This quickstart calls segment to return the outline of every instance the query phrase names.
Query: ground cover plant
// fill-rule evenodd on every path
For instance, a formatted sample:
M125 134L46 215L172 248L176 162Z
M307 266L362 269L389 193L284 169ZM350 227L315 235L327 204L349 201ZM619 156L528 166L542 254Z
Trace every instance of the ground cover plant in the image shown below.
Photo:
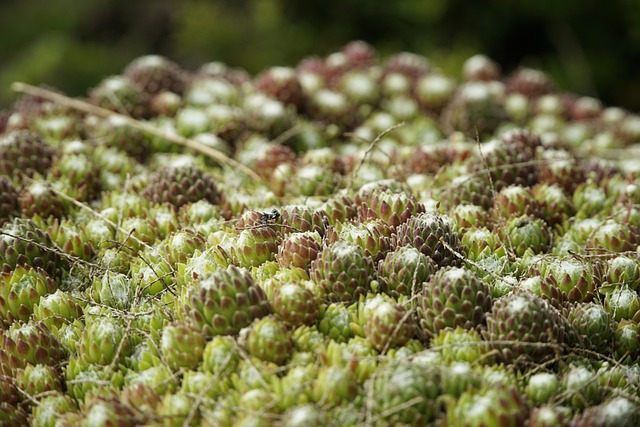
M166 58L145 55L88 90L85 98L70 98L53 89L14 84L23 97L0 115L0 415L1 425L70 426L238 426L413 425L476 426L637 425L640 421L640 258L640 116L589 97L560 91L543 71L524 68L503 76L498 64L480 54L467 59L459 77L444 75L428 58L404 51L383 59L365 42L353 42L327 57L306 57L295 68L272 67L255 76L214 61L188 71Z

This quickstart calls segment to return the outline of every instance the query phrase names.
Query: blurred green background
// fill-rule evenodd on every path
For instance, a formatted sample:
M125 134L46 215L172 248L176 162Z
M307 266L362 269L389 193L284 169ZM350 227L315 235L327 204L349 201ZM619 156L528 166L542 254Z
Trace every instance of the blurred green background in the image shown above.
M498 61L507 73L523 64L550 72L561 88L601 98L608 105L619 105L635 111L640 110L640 74L635 67L640 63L640 7L637 0L540 0L536 1L484 0L397 0L393 1L351 0L302 1L296 0L139 0L1 0L0 5L0 108L15 100L9 84L14 81L51 85L73 96L83 95L105 76L120 72L129 61L142 54L155 53L168 56L190 70L207 61L220 61L255 73L271 65L295 65L304 55L327 55L351 40L362 39L374 45L383 57L397 51L409 51L426 55L436 65L457 76L463 61L472 54L483 53Z

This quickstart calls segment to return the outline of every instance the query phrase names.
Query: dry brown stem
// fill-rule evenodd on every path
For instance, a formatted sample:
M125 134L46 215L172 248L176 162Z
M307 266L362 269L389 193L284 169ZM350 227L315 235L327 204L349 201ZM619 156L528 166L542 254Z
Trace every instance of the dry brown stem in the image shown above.
M13 82L12 89L17 92L24 93L51 101L90 114L100 117L104 119L111 117L117 117L121 119L128 125L148 134L163 138L201 153L209 157L224 166L227 166L239 170L259 182L263 182L262 178L246 166L227 156L221 152L198 142L175 134L168 133L148 123L142 122L125 115L100 107L78 99L71 98L62 94L51 91L47 89L34 86L20 82Z

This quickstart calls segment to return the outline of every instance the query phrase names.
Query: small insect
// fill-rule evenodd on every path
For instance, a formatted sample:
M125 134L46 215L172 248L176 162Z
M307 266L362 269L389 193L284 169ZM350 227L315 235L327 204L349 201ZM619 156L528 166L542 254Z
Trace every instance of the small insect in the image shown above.
M262 213L261 218L262 224L265 225L269 223L270 222L277 220L280 216L280 214L278 210L274 208L270 212L266 212Z

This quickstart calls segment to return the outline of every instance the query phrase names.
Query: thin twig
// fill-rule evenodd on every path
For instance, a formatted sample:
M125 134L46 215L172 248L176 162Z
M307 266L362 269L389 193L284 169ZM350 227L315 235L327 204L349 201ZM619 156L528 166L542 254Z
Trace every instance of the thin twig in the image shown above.
M168 133L150 124L136 120L129 116L118 113L86 102L79 99L75 99L46 89L15 81L12 85L12 89L17 92L24 93L64 105L74 109L106 119L112 117L116 117L122 120L128 125L144 132L170 141L189 148L206 155L223 165L231 167L241 171L255 180L259 182L263 182L262 178L246 166L231 158L219 151L193 140L174 134Z
M51 185L47 186L57 195L79 207L90 212L97 217L101 219L121 233L126 236L125 241L121 244L124 245L128 239L134 240L134 241L162 257L159 251L133 235L133 230L128 231L123 228L99 212L98 212L86 204L81 202L75 198L71 197L57 189Z
M285 131L272 140L272 142L278 145L282 145L290 139L296 136L302 132L302 128L298 125L294 125L294 126Z
M353 181L357 175L362 166L365 162L368 155L372 152L375 147L385 136L399 128L405 125L404 121L390 127L379 133L373 141L371 141L368 147L358 164L350 175L349 179L348 188L351 187Z
M69 254L65 252L54 242L53 243L54 247L50 247L43 244L35 240L26 238L6 231L0 230L0 235L4 235L10 237L11 239L18 240L31 244L43 250L55 253L61 257L66 259L71 262L81 263L87 266L100 269L102 267L98 265Z

